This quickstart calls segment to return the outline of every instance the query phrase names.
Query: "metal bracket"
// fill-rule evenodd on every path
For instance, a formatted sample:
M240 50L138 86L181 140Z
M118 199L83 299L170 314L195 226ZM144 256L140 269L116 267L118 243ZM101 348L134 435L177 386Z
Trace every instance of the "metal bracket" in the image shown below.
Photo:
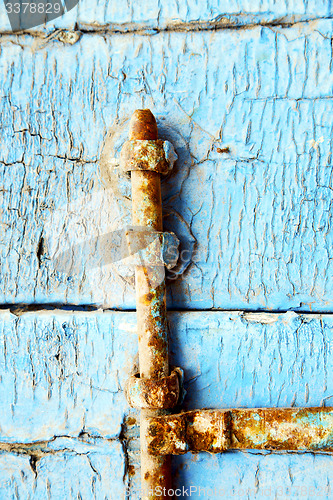
M140 378L140 374L138 373L132 376L127 382L126 393L127 401L131 407L141 409L170 409L174 407L178 404L182 390L181 391L183 380L183 370L177 367L174 367L170 375L159 379L145 378Z
M154 455L174 454L179 455L190 451L194 453L205 451L211 453L220 453L228 450L255 449L281 451L313 451L333 452L333 407L317 407L313 408L275 408L216 410L199 410L170 415L151 418L146 430L146 437L148 444L148 452Z
M121 168L126 172L139 170L148 171L154 171L166 176L173 168L173 166L178 157L172 145L169 141L155 140L131 140L125 142L121 150L120 163Z

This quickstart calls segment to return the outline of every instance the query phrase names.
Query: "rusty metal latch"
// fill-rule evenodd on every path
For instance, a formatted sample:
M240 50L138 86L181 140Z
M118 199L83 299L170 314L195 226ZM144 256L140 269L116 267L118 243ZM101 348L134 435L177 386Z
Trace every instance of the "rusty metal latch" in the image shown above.
M175 261L168 262L158 246L153 252L151 247L145 257L135 261L136 298L140 372L129 379L127 390L128 404L141 410L140 430L141 448L141 478L143 499L167 498L171 484L170 455L204 451L212 453L219 453L232 449L248 449L333 452L333 408L281 408L198 410L171 415L168 410L181 402L180 391L182 371L178 368L169 371L168 341L166 313L165 265L175 265ZM138 110L133 114L130 126L130 140L124 144L121 156L122 169L131 172L132 192L132 220L136 230L127 235L130 254L156 241L162 248L166 237L162 227L161 176L170 172L176 157L171 144L157 140L157 127L155 119L150 110ZM175 245L176 238L172 233L168 234Z

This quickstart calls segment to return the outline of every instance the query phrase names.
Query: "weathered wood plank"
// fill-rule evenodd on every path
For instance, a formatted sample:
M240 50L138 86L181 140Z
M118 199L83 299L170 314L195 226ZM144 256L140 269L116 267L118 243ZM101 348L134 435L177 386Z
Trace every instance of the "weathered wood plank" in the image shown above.
M102 0L92 3L87 0L80 0L77 6L62 16L32 30L49 32L55 29L84 30L93 30L104 29L127 32L140 30L153 32L157 30L172 29L197 29L202 22L204 28L214 27L237 26L265 23L291 23L303 20L327 17L333 15L331 3L326 0L285 0L277 2L273 0L231 0L222 4L219 0L211 0L199 1L193 0L164 2L160 0L153 0L149 2L130 0L123 2L117 2L113 0ZM0 31L10 31L11 27L4 8L0 10Z
M137 351L135 329L132 325L132 331L127 330L127 315L104 314L37 313L25 314L18 318L8 313L2 313L1 318L1 441L16 442L28 442L51 439L55 436L77 436L83 432L88 432L92 435L112 438L120 436L122 422L128 407L123 391ZM133 314L131 320L133 326Z
M231 453L214 456L206 454L178 457L173 460L175 468L178 472L175 487L182 489L185 484L189 495L191 486L192 498L208 498L212 500L219 500L223 498L241 498L252 499L265 498L269 499L282 498L301 498L309 500L316 498L332 498L332 471L333 457L326 455L300 454L279 454L235 453Z
M180 488L184 498L191 492L191 498L204 498L216 500L233 497L255 499L261 496L268 498L283 497L298 497L311 500L316 497L323 498L330 498L332 494L332 457L327 455L300 454L263 454L238 452L214 456L206 454L173 457L174 475L173 489ZM113 500L129 498L133 500L140 500L140 488L137 482L129 487L122 479L124 465L119 444L110 447L109 453L87 450L81 445L83 452L67 451L46 454L35 463L35 470L32 470L28 456L5 453L0 454L0 491L3 498L22 498L26 499L47 498L57 500L61 498L78 498L87 499L91 498Z
M330 380L333 360L333 345L331 339L333 324L333 316L300 315L295 313L275 314L245 313L214 313L190 312L171 314L171 348L174 354L173 363L184 368L187 380L185 387L188 392L184 405L185 409L208 408L256 407L275 406L283 407L294 406L321 406L326 400L328 406L333 393L333 386Z
M129 410L122 391L133 366L137 351L135 314L126 312L65 312L57 311L23 313L18 317L3 311L0 316L0 395L0 450L0 491L10 499L16 491L24 498L46 498L49 490L51 498L61 498L71 490L74 499L80 491L82 498L104 498L124 498L126 486L130 486L132 499L139 500L139 477L138 428L135 424L136 412ZM318 406L325 402L330 405L333 392L332 372L333 364L333 346L332 341L333 315L269 314L217 311L213 312L174 312L169 314L172 363L184 367L186 396L183 408L281 406ZM226 498L245 488L250 499L266 492L268 498L300 494L300 486L307 486L303 498L313 498L312 488L329 498L332 479L332 457L320 455L270 455L238 452L214 457L204 454L174 458L175 486L226 489ZM214 493L205 496L213 499L222 497Z
M29 455L16 455L12 453L0 452L0 492L1 498L11 499L20 498L28 500L37 499L50 499L58 500L62 498L81 499L108 499L113 500L126 498L126 484L122 478L125 471L125 459L120 442L105 442L100 445L65 440L60 444L60 438L56 445L50 446L49 450L43 454L35 461L31 463Z
M134 291L118 275L110 261L108 244L102 237L130 222L129 182L118 177L114 159L127 133L127 120L136 107L149 106L158 114L162 136L172 140L180 157L176 171L164 183L166 227L180 234L186 245L195 238L196 246L191 265L181 279L170 284L169 306L180 308L256 308L330 311L333 304L332 255L332 98L331 21L322 21L285 29L256 28L245 30L191 33L162 33L150 38L138 35L106 37L86 34L74 46L24 37L2 39L0 61L4 77L1 82L1 227L0 302L101 304L107 307L134 308ZM63 273L57 266L56 257L67 249L67 267Z
M76 437L85 432L93 436L119 438L128 407L123 392L126 381L134 365L137 353L136 322L134 313L98 312L49 312L42 313L24 313L19 318L7 312L1 312L0 351L1 381L0 385L1 399L0 442L30 442L50 439L60 435ZM333 395L333 381L329 375L333 367L333 347L332 340L333 318L329 315L269 314L230 312L199 312L177 313L170 313L170 328L172 363L184 369L187 394L183 408L190 409L210 407L319 406Z
M201 497L216 500L225 497L245 498L253 499L263 496L267 498L295 496L309 500L318 496L322 498L330 498L332 491L332 457L312 454L294 455L286 454L229 453L218 456L203 455L176 457L173 461L175 471L173 487L190 492L190 486L192 498L198 498L201 487ZM126 498L126 490L121 477L123 465L115 452L111 454L93 453L76 454L68 452L46 455L36 463L36 473L31 469L28 457L6 453L0 454L0 488L2 496L9 498L23 498L27 499L46 498L57 500L64 497L71 498L101 498L113 500L127 498L137 500L141 499L139 487L132 487L127 490L131 494Z

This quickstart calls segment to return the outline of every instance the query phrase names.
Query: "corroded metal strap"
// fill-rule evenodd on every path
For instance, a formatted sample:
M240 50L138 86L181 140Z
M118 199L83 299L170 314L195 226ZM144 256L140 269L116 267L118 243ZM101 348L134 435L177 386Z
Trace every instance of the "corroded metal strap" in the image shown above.
M168 376L157 379L140 378L139 374L132 376L128 381L126 391L127 400L130 406L139 409L145 408L154 409L170 409L176 406L179 400L180 391L183 375L183 371L179 368L174 368L170 375Z
M170 415L151 419L147 428L148 446L149 452L153 454L182 454L190 451L194 453L204 451L212 453L220 453L226 450L248 449L304 451L316 451L333 452L333 408L323 408L273 408L218 410L200 410L181 413L177 415Z

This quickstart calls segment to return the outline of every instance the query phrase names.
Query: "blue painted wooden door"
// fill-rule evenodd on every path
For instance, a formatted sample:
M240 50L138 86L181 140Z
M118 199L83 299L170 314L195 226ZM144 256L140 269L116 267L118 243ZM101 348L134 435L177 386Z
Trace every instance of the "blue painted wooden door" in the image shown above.
M332 8L329 0L254 0L162 2L100 0L94 3L83 0L59 19L18 34L11 33L5 10L1 10L0 217L0 338L0 498L37 499L140 499L137 413L127 407L123 387L137 360L135 301L132 272L111 257L108 236L130 223L130 184L118 169L120 148L127 136L129 118L135 108L150 108L157 116L160 136L173 142L179 157L173 173L163 181L165 228L174 231L181 239L181 258L176 271L169 274L168 299L172 363L184 368L187 394L183 408L318 406L332 402L333 327L332 232ZM195 498L332 498L332 458L329 454L249 452L189 455L174 459L174 484Z

